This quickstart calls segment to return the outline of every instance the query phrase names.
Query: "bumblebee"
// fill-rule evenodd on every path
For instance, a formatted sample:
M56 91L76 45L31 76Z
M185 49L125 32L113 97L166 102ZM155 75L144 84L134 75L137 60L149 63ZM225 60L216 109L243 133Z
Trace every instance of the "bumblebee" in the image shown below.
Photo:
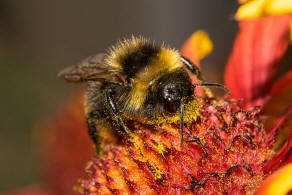
M88 129L88 133L95 145L98 154L101 150L102 137L100 134L100 128L108 127L131 139L132 135L131 130L127 127L126 123L129 118L153 120L163 114L173 114L178 111L180 116L181 144L183 144L184 116L184 105L195 99L194 94L194 89L198 86L211 86L220 87L227 90L224 85L213 83L207 83L203 82L201 74L198 68L186 58L180 55L178 51L165 46L158 46L143 38L137 38L133 37L119 42L116 46L112 47L107 53L101 53L87 58L79 64L74 66L69 67L60 72L59 76L70 82L87 82L87 91L85 99L85 111L87 119ZM197 84L192 84L188 72L195 75L200 82Z

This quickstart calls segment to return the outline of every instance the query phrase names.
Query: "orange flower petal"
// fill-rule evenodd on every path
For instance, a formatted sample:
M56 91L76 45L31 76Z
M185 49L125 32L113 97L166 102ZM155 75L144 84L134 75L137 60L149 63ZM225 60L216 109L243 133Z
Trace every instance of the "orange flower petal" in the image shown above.
M266 178L258 190L257 189L256 195L276 195L274 194L281 195L286 195L291 189L292 191L292 163L281 168Z
M289 44L289 30L292 17L291 15L284 15L282 16L274 16L251 20L242 21L239 23L240 27L240 31L237 36L235 42L232 53L226 67L225 78L225 82L227 86L232 92L231 96L234 98L244 98L243 104L247 108L254 105L262 106L266 103L271 86L278 69L279 64Z

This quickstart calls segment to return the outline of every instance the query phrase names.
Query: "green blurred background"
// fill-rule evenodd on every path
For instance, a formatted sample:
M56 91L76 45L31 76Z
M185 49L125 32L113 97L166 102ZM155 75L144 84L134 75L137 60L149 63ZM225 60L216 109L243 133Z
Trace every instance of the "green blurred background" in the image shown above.
M48 1L32 0L0 0L0 87L1 91L0 106L0 192L39 182L41 181L41 175L37 170L37 162L32 141L32 131L35 124L42 119L51 115L65 98L70 98L69 92L75 90L77 86L68 84L56 77L58 71L66 66L77 63L85 57L102 51L120 38L134 34L148 37L158 43L163 41L173 47L179 48L192 32L199 29L204 29L209 32L215 46L213 53L207 58L202 61L203 69L208 80L214 82L222 82L222 76L225 63L232 48L232 43L238 27L232 16L236 9L236 1L230 0L147 0L143 1L131 0L87 0L83 1L77 0L52 0Z

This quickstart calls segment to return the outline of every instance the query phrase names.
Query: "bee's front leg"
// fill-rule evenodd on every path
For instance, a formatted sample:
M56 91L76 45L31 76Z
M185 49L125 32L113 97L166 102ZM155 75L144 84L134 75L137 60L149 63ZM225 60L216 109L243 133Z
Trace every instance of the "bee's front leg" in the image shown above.
M199 81L199 82L203 82L204 80L202 76L201 72L198 67L194 64L188 59L183 56L181 56L181 59L183 63L184 63L186 67L190 72L196 76Z
M183 56L181 56L181 60L185 65L188 70L194 75L195 75L198 81L198 83L205 83L204 79L201 72L199 68L188 59ZM205 87L204 86L204 90L207 97L212 98L214 97L212 92L209 88Z
M128 139L132 139L132 135L131 132L126 126L120 116L119 112L112 96L112 91L111 89L107 89L106 92L106 96L107 102L109 105L110 109L112 112L117 121L118 124L123 133Z

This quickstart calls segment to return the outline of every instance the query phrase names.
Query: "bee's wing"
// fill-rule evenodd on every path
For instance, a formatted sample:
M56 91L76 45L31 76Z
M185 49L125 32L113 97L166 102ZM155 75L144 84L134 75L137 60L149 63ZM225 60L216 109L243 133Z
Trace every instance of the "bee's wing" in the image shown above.
M112 83L114 83L122 85L125 83L125 78L118 72L114 71L112 67L108 66L104 61L105 60L105 56L104 52L96 55L87 58L80 63L81 64L71 66L64 69L57 75L62 78L63 78L67 81L72 82L80 82L93 80L98 81L104 81Z

